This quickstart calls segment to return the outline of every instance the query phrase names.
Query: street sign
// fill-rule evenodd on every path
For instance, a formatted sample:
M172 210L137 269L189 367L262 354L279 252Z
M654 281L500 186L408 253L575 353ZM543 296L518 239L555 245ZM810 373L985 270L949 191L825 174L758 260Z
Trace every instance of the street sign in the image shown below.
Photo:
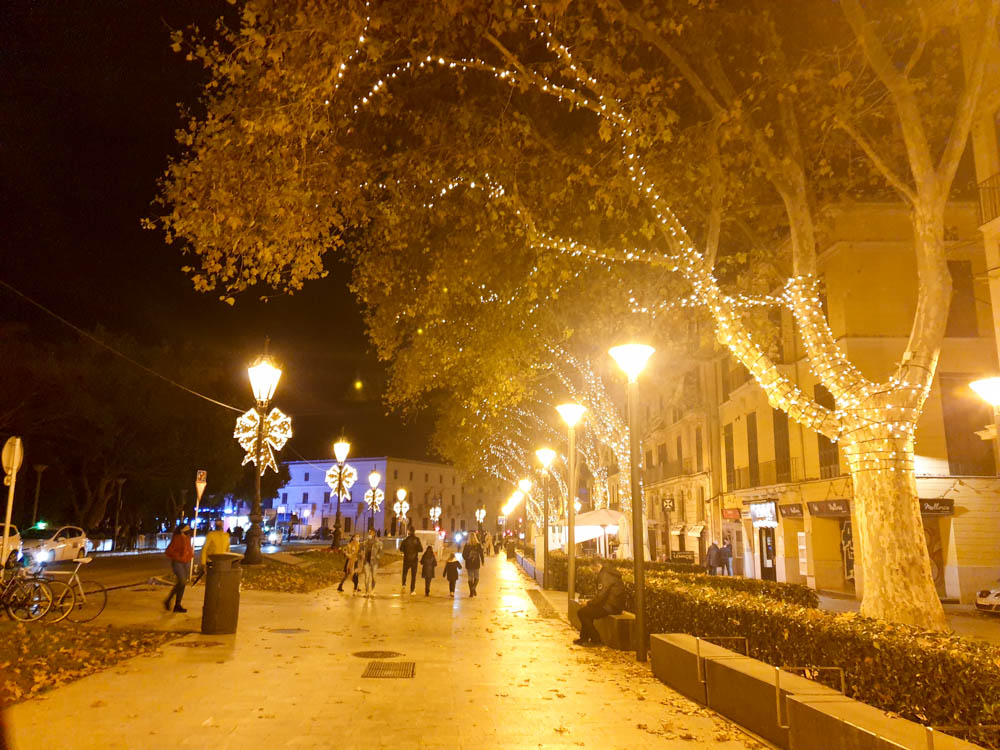
M198 470L196 473L196 483L195 481L198 501L201 499L207 484L207 470Z
M21 437L10 437L6 442L2 454L2 461L4 472L9 476L15 474L21 466L23 459L23 445ZM7 480L5 484L9 485L11 481Z

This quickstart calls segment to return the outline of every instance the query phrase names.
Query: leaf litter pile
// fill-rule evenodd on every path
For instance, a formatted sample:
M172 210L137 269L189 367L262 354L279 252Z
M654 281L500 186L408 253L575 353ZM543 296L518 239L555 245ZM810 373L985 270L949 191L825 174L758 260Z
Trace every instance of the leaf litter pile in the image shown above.
M62 623L43 625L0 621L0 708L27 699L47 690L58 687L136 656L155 652L166 642L180 637L178 633L132 628L107 628L84 627L70 623Z
M338 585L343 577L345 557L341 550L320 549L293 554L299 564L291 564L265 557L262 565L243 566L242 589L291 593L304 593ZM392 562L402 558L394 552L384 551L380 559L380 568L384 568Z

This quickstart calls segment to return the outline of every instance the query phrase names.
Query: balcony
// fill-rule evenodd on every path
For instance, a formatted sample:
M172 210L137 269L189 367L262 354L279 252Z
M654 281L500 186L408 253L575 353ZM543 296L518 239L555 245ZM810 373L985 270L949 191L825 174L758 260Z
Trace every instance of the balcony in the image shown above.
M792 458L786 461L773 461L763 462L751 467L739 467L731 472L727 472L727 478L726 487L728 492L803 480L805 478L799 458Z
M693 462L690 457L675 461L671 461L644 468L644 483L650 484L681 476L687 476L693 473Z
M980 225L985 225L1000 216L1000 172L979 184L980 214Z

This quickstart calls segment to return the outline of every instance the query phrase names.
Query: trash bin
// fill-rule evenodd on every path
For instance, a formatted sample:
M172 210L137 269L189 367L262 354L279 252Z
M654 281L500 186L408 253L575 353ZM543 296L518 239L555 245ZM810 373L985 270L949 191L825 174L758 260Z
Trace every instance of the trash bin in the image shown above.
M233 553L219 553L210 555L207 570L201 632L205 634L230 634L236 632L238 619L242 570L240 562L244 556Z

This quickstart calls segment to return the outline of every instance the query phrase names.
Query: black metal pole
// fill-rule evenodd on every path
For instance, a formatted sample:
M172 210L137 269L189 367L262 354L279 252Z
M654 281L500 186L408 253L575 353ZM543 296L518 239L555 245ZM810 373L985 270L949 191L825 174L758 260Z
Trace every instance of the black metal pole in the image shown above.
M263 434L263 425L265 417L266 405L258 404L256 408L258 413L257 436L256 434L254 471L255 475L255 491L253 504L249 518L251 525L246 537L246 553L242 564L258 564L262 563L261 544L262 530L261 526L262 518L261 495L261 473L260 469Z
M343 470L344 466L343 462L338 462L337 506L336 510L334 531L333 535L332 548L337 549L340 545L342 529L341 510L341 499L343 492Z
M544 514L543 525L543 589L548 589L549 585L549 510L548 483L548 469L543 480L543 510Z
M568 555L567 589L569 602L575 599L576 587L575 565L576 561L575 522L575 506L577 490L575 426L570 426L568 434L569 452L568 462L569 480L569 494L567 511L568 529L567 551Z
M634 565L635 609L637 636L637 644L636 657L638 662L645 662L647 657L644 582L644 538L643 505L640 484L639 462L640 458L640 445L638 433L638 383L633 381L628 384L628 407L630 458L630 479L633 521L632 528L632 541Z

